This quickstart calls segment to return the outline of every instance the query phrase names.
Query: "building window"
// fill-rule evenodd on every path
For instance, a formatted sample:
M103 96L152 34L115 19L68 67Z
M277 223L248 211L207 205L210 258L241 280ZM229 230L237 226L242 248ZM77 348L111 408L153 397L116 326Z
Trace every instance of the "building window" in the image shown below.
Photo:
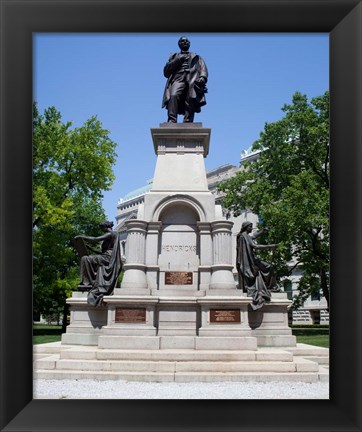
M314 301L320 301L320 291L318 290L319 291L312 292L311 295L311 300Z
M292 282L288 279L284 281L283 280L284 292L288 293L287 294L287 296L288 300L292 300L293 298L292 286Z
M314 324L320 324L320 310L314 310L310 311L312 322Z

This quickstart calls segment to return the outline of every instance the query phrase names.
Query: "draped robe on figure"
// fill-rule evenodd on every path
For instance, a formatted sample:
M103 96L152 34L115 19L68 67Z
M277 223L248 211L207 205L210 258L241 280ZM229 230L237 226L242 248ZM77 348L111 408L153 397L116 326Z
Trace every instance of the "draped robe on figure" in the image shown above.
M237 241L237 267L239 275L239 279L242 286L240 288L247 292L247 295L252 297L253 301L251 305L254 310L260 309L263 305L265 301L270 301L271 297L270 291L276 292L280 290L277 284L273 268L270 264L262 260L255 255L254 250L258 248L258 245L254 242L252 238L246 231L238 234Z

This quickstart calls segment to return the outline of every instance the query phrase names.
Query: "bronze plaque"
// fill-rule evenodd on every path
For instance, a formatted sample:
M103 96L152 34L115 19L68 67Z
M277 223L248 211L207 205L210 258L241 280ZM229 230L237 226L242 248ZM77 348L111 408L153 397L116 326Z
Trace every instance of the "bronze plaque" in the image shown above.
M133 323L138 322L146 322L146 308L129 308L117 307L116 310L115 317L115 321L116 323L123 322Z
M193 273L191 272L165 272L165 285L192 285L193 283Z
M241 321L240 309L210 309L210 322L213 323L240 323Z

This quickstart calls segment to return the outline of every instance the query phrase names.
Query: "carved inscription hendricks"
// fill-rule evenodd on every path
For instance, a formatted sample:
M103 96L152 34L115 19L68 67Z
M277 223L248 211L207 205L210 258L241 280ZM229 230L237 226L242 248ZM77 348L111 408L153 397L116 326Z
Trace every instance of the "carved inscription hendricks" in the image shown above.
M194 245L163 245L162 250L165 252L196 252L196 246Z
M210 309L210 322L213 323L241 323L240 309Z

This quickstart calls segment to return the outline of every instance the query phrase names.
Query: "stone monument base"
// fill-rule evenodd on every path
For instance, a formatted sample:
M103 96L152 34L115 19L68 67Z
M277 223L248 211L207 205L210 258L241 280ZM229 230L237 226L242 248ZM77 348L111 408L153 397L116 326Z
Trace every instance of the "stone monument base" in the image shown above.
M116 295L104 297L105 306L97 308L87 304L87 293L76 292L66 301L71 307L71 320L66 332L62 337L62 343L113 349L204 349L256 350L258 346L279 347L293 347L297 343L288 326L288 315L287 310L290 303L283 294L263 306L262 310L254 311L250 308L251 298L239 296L212 296L204 294L183 296L153 295L118 295L119 289Z
M71 305L71 321L60 343L35 346L34 379L85 379L157 382L189 382L244 381L267 382L283 381L306 382L328 381L328 349L297 344L288 326L287 309L290 303L283 294L274 295L274 299L257 312L250 308L251 298L236 296L188 296L120 295L118 290L116 295L104 298L105 306L96 308L87 304L86 293L75 292L67 302Z

